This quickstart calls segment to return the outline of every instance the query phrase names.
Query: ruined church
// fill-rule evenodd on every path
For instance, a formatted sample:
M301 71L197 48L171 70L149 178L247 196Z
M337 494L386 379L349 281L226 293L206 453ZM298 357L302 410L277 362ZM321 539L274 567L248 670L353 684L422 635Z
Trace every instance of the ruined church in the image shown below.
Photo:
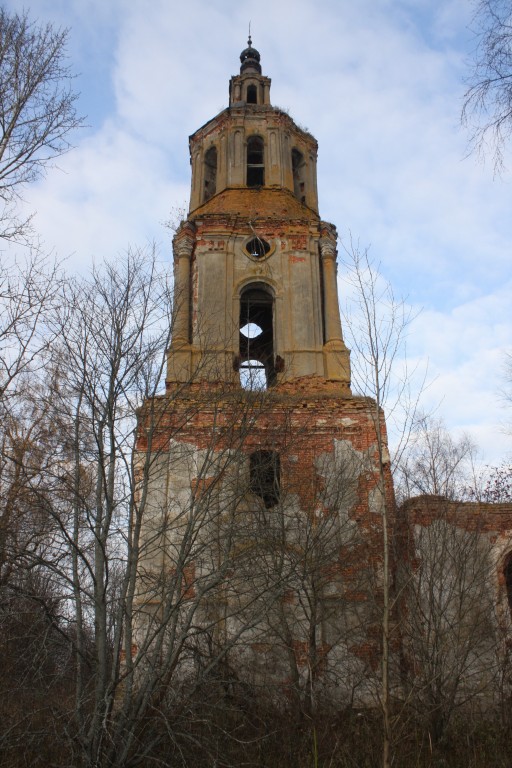
M139 416L138 453L151 456L151 469L139 493L147 495L138 578L139 646L163 624L186 637L188 671L208 668L208 660L221 654L246 680L307 698L321 696L321 689L353 701L369 701L372 676L378 673L381 636L383 560L383 518L395 532L390 568L394 589L402 576L409 583L415 565L414 537L442 515L422 499L396 516L384 417L373 401L351 391L350 352L344 343L337 288L337 235L335 225L322 220L317 205L317 141L282 110L271 105L271 79L262 73L260 55L250 40L240 56L240 71L229 82L229 105L190 136L191 190L189 213L174 235L174 318L164 394L145 403ZM510 510L487 517L485 536L495 559L495 583L485 586L506 605L507 588L512 595L512 561L506 548L512 526ZM398 677L405 674L419 652L403 634L404 623L396 617L400 608L410 620L413 613L401 597L395 600L391 643ZM471 530L471 510L466 507L464 529Z

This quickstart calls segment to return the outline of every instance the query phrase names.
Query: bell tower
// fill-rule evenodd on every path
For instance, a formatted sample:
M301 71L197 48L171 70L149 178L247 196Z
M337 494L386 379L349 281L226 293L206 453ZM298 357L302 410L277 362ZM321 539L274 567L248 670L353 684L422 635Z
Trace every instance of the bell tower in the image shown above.
M317 141L270 101L270 79L262 74L260 55L250 40L240 56L240 72L229 80L229 106L193 133L189 140L192 175L189 213L174 236L174 312L165 394L147 401L140 409L137 452L146 474L141 476L142 532L139 559L139 643L166 642L158 617L167 617L174 627L194 627L184 647L191 648L190 666L209 648L229 656L247 678L293 688L296 696L309 696L328 670L338 692L357 688L376 651L378 632L367 617L375 601L382 550L380 509L394 496L388 462L382 465L377 436L386 441L384 416L370 399L351 393L349 353L343 339L337 293L336 228L319 217L317 193Z
M343 341L338 303L336 273L336 231L333 225L319 220L317 190L317 143L312 135L298 127L286 113L270 104L270 79L261 74L260 55L250 40L240 56L240 74L232 77L229 86L229 106L189 137L192 178L189 216L174 237L176 309L174 330L168 363L168 386L189 381L191 377L246 387L269 388L307 378L344 396L350 396L349 353Z

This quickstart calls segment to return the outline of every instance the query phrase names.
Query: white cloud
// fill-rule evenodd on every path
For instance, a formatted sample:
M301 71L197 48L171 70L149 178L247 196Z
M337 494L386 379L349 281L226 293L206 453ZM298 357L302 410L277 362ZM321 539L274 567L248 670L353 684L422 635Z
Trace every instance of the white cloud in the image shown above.
M110 257L131 244L141 244L153 239L166 242L166 248L170 251L170 240L161 223L167 218L173 200L182 200L188 195L188 186L183 183L171 183L166 172L168 165L165 154L157 147L134 137L112 124L106 124L98 134L90 138L62 160L60 169L53 170L46 179L31 191L31 205L38 211L34 223L48 247L53 247L61 258L74 254L71 263L80 266L98 258Z
M506 411L500 392L504 386L503 372L504 351L510 344L510 307L512 303L512 280L491 294L482 296L455 307L449 313L429 309L420 314L410 328L409 348L413 361L428 360L430 382L421 401L427 411L441 412L449 428L460 431L467 430L481 447L487 462L498 463L505 453L510 453L512 449L511 438L504 433L503 426L512 415Z
M430 359L430 372L437 377L426 394L456 430L470 427L497 460L507 441L496 435L504 415L497 396L500 361L512 338L510 267L512 224L509 208L511 176L495 182L490 169L465 156L467 140L459 124L466 59L474 42L470 32L471 8L466 0L366 0L278 1L189 0L185 5L163 0L31 0L32 14L71 28L70 53L92 126L75 139L78 145L45 180L27 191L27 205L38 210L36 222L47 245L62 255L76 253L72 264L86 263L94 253L100 258L155 237L168 250L170 242L160 224L173 204L181 206L189 191L188 136L227 104L229 77L238 71L240 50L245 46L248 24L252 19L253 42L261 52L263 72L272 78L272 102L290 109L291 116L310 129L319 141L319 193L322 217L333 221L346 241L349 231L365 245L371 243L373 254L401 293L425 310L411 328L409 345L413 358ZM6 7L22 9L21 0L7 0Z

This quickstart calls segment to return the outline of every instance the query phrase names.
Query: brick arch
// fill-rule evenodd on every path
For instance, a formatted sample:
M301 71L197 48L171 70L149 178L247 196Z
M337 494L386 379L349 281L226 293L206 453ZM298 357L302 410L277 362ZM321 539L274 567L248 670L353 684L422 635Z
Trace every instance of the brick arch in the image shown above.
M267 275L263 277L253 275L247 275L236 283L233 298L238 302L243 293L249 288L258 286L267 291L274 299L274 300L282 298L283 294L282 286L278 285L276 281ZM270 254L272 254L274 250L273 245Z

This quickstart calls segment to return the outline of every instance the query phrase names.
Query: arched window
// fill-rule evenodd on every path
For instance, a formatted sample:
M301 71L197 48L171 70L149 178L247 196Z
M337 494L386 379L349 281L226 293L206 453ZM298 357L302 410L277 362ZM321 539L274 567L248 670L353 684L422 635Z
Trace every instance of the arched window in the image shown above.
M253 137L248 138L247 145L247 186L250 187L264 186L264 141L259 137Z
M217 150L215 147L211 147L205 154L204 159L204 189L203 200L205 201L212 197L216 192L217 162Z
M249 85L247 88L247 103L256 104L257 104L257 86L255 85Z
M280 487L280 458L278 452L271 450L258 450L250 455L250 490L262 499L266 509L268 509L276 505L279 501Z
M506 591L509 607L512 614L512 552L507 557L505 561L504 570L504 575Z
M273 385L276 379L274 352L273 311L274 301L273 296L268 286L262 283L258 283L246 287L243 291L240 298L240 310L239 337L240 349L239 360L240 382L245 389L256 390L261 390Z
M305 180L306 166L304 157L300 151L294 148L292 151L292 166L294 190L295 196L304 203L305 201Z

